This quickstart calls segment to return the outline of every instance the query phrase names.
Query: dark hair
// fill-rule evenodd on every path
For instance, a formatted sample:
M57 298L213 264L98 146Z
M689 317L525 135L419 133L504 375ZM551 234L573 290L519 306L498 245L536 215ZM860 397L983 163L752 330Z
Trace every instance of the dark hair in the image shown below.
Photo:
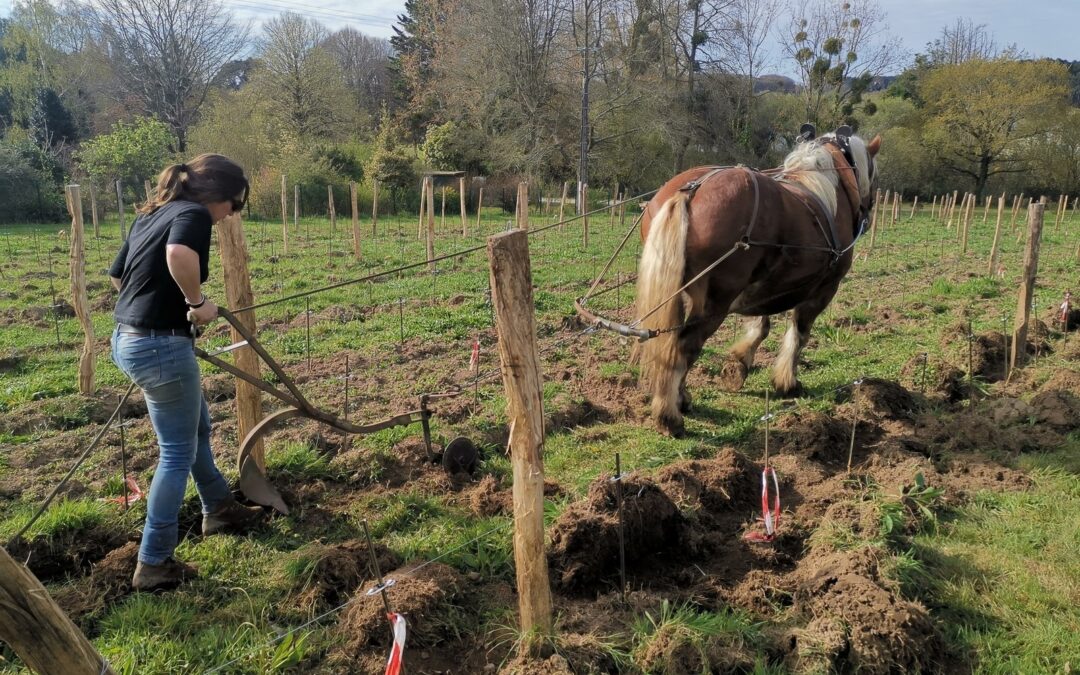
M229 158L218 154L202 154L186 163L171 165L160 173L154 195L137 210L141 213L148 214L173 201L184 200L205 204L224 201L233 201L234 212L242 209L248 198L249 184L241 167Z

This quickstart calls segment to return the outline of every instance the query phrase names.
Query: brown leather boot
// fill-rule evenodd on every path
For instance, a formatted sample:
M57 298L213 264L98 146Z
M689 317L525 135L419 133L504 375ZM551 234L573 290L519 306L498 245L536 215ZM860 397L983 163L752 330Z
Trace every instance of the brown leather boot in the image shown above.
M204 515L202 523L202 532L205 537L221 532L240 533L257 524L265 514L263 507L259 506L249 507L241 504L230 496L229 500L212 513Z
M162 590L176 587L186 580L199 576L197 568L178 561L170 557L160 564L153 564L138 562L135 571L132 582L133 589L139 591L147 591Z

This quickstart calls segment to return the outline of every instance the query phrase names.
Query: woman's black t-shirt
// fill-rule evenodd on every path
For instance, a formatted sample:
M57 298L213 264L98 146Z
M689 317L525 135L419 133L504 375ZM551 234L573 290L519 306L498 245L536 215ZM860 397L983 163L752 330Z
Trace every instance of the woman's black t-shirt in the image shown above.
M186 315L188 310L183 293L169 272L166 259L166 245L181 243L199 254L201 283L207 280L212 221L209 211L201 204L185 201L174 201L161 207L152 213L139 216L132 225L128 236L109 271L110 276L121 279L121 288L114 314L116 322L149 329L186 329L189 325Z

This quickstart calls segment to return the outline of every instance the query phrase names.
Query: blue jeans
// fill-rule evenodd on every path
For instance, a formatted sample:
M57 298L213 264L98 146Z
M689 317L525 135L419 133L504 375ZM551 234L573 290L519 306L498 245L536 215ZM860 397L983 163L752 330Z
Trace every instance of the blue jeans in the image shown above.
M199 369L190 339L182 336L165 335L143 336L119 333L119 327L112 334L112 359L123 372L142 389L150 418L158 439L159 461L152 480L146 504L147 514L138 558L143 563L160 564L172 555L178 543L178 516L183 500L189 473L193 476L204 514L212 512L232 498L229 486L215 464L210 445L211 422L208 407L202 392Z

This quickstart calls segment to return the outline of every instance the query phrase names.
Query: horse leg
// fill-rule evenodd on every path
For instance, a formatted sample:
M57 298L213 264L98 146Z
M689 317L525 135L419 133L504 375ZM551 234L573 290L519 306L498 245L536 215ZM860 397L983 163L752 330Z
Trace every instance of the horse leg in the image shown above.
M744 336L730 351L721 369L721 384L723 389L730 392L735 392L740 390L753 364L754 357L759 346L769 334L771 324L768 316L752 317L747 323L747 330Z
M789 327L784 336L780 352L773 366L772 383L779 396L793 396L802 388L797 378L797 368L800 355L809 338L811 329L815 320L831 301L839 286L839 281L828 287L818 296L805 301L795 307Z
M716 331L724 319L724 315L706 314L697 318L693 326L688 327L686 331L680 337L680 349L686 360L686 369L683 373L679 391L679 410L684 414L690 412L692 405L692 400L686 386L686 381L689 371L699 358L705 343Z

